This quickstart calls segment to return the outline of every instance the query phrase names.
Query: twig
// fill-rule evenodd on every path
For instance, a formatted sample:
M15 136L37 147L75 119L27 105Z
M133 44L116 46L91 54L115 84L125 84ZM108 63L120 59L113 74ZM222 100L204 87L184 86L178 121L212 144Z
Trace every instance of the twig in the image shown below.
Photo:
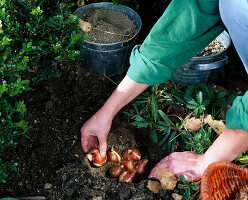
M105 77L108 79L117 86L119 84L116 83L110 78L104 74L104 78Z
M42 196L31 196L29 197L20 197L17 199L24 200L46 200L46 198Z
M29 140L33 142L33 141L30 137L25 134L25 137L29 139Z
M123 34L120 34L107 31L101 29L95 28L93 28L93 29L105 32L106 33L120 36L126 37L130 37L133 35L131 33L127 35Z
M199 190L188 200L193 200L196 195L200 192L200 188Z

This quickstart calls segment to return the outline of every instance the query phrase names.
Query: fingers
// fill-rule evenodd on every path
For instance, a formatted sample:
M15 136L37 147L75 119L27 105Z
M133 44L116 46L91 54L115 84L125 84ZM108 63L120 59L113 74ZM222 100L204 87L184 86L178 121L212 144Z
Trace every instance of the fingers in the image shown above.
M156 170L156 166L155 169L154 167L150 173L149 178L154 178L158 179L157 173Z
M149 178L154 178L158 179L157 171L157 167L165 171L169 171L173 173L179 180L179 175L184 175L185 179L188 181L193 181L197 180L201 178L201 172L199 163L201 156L201 155L191 152L178 152L170 154L163 159L154 167L150 173Z
M98 136L99 144L99 150L102 157L105 157L107 148L107 137L105 136L100 136L99 138Z
M83 151L86 153L87 158L91 161L92 161L92 155L90 153L94 148L98 148L97 138L93 136L89 135L89 133L85 132L83 128L81 130L81 143Z
M86 154L87 158L91 161L92 161L92 154Z

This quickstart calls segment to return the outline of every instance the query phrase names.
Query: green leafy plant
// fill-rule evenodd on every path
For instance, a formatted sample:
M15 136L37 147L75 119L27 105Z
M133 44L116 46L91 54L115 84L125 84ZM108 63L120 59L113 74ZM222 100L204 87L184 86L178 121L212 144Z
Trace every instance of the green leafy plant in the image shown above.
M190 133L193 135L190 137L188 137L188 139L186 143L185 149L192 151L193 151L196 153L201 154L205 153L205 152L209 147L212 144L211 139L213 139L214 136L213 131L211 127L207 127L207 128L204 129L204 128L199 129L196 133Z
M10 39L8 40L3 40L10 44L6 54L5 64L13 68L17 67L15 63L19 60L23 59L27 64L27 72L33 72L36 81L54 76L58 76L59 72L57 68L58 64L78 58L80 52L77 48L77 42L84 39L82 34L76 26L78 22L78 17L74 17L69 21L69 14L71 14L75 8L75 4L72 1L64 0L53 2L46 0L35 0L37 1L21 0L16 1L14 0L2 0L0 6L0 19L2 22L2 27L5 37Z
M26 107L23 101L18 100L20 95L25 91L29 90L30 85L44 79L59 75L59 64L69 61L77 59L81 52L77 48L77 41L86 39L77 27L78 17L74 17L69 21L69 14L73 12L75 8L74 3L68 0L59 0L55 2L47 0L0 0L0 39L1 43L0 48L0 120L0 182L6 182L9 168L16 169L18 163L5 160L2 155L7 148L16 148L18 137L24 135L28 130L28 123L25 119L26 112Z
M230 103L237 96L234 94L227 95L225 91L216 92L214 85L199 84L195 85L193 84L189 86L178 85L172 82L169 82L153 86L143 94L136 98L136 100L132 103L137 114L128 114L133 120L132 125L139 127L151 127L151 132L150 136L152 141L156 143L165 150L166 148L170 152L174 152L177 146L183 147L183 150L190 150L201 154L205 152L215 138L215 135L211 127L202 125L201 129L197 131L188 131L185 127L185 117L188 115L192 115L195 117L199 117L203 121L205 113L210 113L217 119L222 119L223 112L227 111L226 105Z
M181 194L182 195L182 199L181 200L198 199L199 199L200 195L200 181L192 182L191 183L187 181L183 175L180 175L179 177L181 182L178 184L176 189L174 190L177 192Z
M248 152L246 151L242 152L234 161L234 163L235 163L242 166L247 167L248 167Z

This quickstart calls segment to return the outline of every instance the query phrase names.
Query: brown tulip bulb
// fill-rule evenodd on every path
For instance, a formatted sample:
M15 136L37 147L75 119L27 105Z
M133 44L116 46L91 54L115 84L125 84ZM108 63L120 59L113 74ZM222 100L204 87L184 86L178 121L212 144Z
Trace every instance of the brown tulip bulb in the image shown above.
M128 160L128 158L132 159L135 163L136 161L140 160L141 156L141 154L138 148L134 147L133 147L126 149L123 153L123 158L126 160Z
M119 182L125 182L132 183L133 180L135 176L135 171L131 172L130 171L126 171L122 173L119 177Z
M122 162L122 166L123 164L126 171L131 171L132 173L135 169L135 164L133 160L129 158L130 159L124 160Z
M136 170L136 174L140 176L141 176L145 175L146 171L146 165L148 161L149 160L143 160L145 161L141 161L137 163L135 170Z
M92 161L95 166L99 167L103 166L106 162L107 160L107 156L106 156L103 158L100 153L99 150L95 149L91 152L92 156Z
M110 151L107 152L107 155L108 161L116 163L120 162L121 158L121 155L119 151L112 147Z
M120 174L122 174L124 170L124 166L122 165L114 165L109 169L109 173L111 177L116 178L120 176Z

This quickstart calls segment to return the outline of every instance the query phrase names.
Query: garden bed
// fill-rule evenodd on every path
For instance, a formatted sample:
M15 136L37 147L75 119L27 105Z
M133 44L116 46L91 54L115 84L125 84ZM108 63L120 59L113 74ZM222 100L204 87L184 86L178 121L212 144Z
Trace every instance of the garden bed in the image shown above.
M15 148L6 149L2 158L19 164L16 171L10 171L7 179L7 183L0 185L0 197L20 197L39 196L48 199L99 199L173 199L171 196L174 191L164 190L156 194L152 193L147 187L147 176L141 180L132 184L126 183L120 183L116 180L109 177L107 172L109 167L114 164L108 163L100 168L95 167L87 159L82 151L80 139L80 129L85 122L101 107L109 96L114 90L116 86L123 78L125 73L114 77L110 79L106 77L98 77L91 75L83 69L80 63L68 63L68 65L60 65L61 77L48 79L40 82L29 91L24 93L19 100L23 100L27 106L27 120L29 123L29 130L26 136L20 136L16 150ZM150 140L150 128L137 128L131 125L131 117L120 111L114 119L110 133L108 137L108 149L113 146L121 152L128 147L135 146L139 148L142 154L142 159L148 159L148 172L165 156L169 154L163 149ZM229 79L228 81L219 80L219 82L226 86L229 90L245 92L247 89L247 81ZM130 104L121 110L135 115L134 107Z
M19 164L17 171L11 171L6 184L0 184L0 197L7 197L42 196L48 199L115 199L171 199L171 191L163 191L157 194L153 194L147 187L147 177L135 184L122 183L118 183L118 181L110 178L106 175L107 169L112 165L109 163L101 168L94 167L85 157L81 147L80 138L80 129L85 121L89 119L103 104L116 87L114 83L107 78L101 78L90 75L83 70L80 64L69 64L61 67L62 75L60 78L53 78L39 83L31 90L25 93L22 97L26 104L28 112L27 117L27 121L29 121L29 131L26 136L21 136L17 148L6 151L3 158L7 160L13 160ZM114 119L111 131L108 137L108 149L113 145L122 152L125 148L132 146L137 146L141 151L142 157L148 159L148 169L150 170L166 153L149 139L149 130L136 128L130 124L129 118L120 111ZM113 81L118 84L125 74L114 77ZM130 106L126 106L123 111L134 112Z

